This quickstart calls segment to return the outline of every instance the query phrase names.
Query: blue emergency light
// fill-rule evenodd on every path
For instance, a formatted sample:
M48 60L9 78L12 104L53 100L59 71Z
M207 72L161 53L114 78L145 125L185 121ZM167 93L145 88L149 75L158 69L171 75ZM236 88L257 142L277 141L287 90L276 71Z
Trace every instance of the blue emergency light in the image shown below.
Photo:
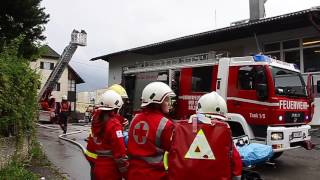
M259 62L270 62L270 58L268 56L259 54L258 55L254 55L254 57L253 55L254 61Z
M298 70L300 70L300 68L297 64L293 64L294 68Z

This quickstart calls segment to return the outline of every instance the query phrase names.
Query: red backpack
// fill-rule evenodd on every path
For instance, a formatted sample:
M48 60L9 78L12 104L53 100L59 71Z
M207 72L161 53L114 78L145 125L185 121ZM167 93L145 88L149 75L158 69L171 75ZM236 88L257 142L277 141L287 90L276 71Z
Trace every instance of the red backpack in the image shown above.
M232 156L232 148L233 148L231 131L229 127L226 123L216 120L212 120L212 124L204 124L198 121L196 125L185 120L176 123L175 131L173 135L172 144L168 159L168 171L169 179L174 180L197 179L202 180L211 179L217 179L221 180L223 179L230 180L232 176L231 160Z

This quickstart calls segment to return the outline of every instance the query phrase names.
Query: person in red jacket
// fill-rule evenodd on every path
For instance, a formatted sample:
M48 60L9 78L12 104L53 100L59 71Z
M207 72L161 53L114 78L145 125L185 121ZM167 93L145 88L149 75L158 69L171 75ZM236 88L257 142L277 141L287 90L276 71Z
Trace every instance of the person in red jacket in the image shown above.
M62 101L60 103L58 113L59 111L59 122L60 126L63 131L64 135L65 133L66 135L67 129L68 118L70 114L71 108L70 104L67 99L67 96L63 95L65 96L62 96Z
M189 120L185 121L179 121L175 126L175 131L173 137L171 151L169 152L168 163L168 173L169 179L199 179L203 180L220 179L230 180L231 179L241 179L242 169L242 162L239 154L233 143L232 138L231 130L228 124L223 120L226 120L227 106L225 101L217 92L212 92L201 96L197 104L197 114L191 116Z
M126 178L127 169L128 165L128 158L126 153L126 149L123 136L123 128L118 115L119 110L123 104L121 96L112 90L107 90L102 96L101 101L101 105L95 113L93 117L92 125L91 130L91 134L88 139L87 149L86 156L91 166L91 179L98 180L121 180L122 178Z
M128 153L130 159L130 163L128 171L128 180L158 180L167 178L163 163L162 163L164 151L169 151L171 144L171 137L174 126L170 119L166 118L166 116L169 112L170 97L175 95L169 86L161 82L152 82L145 87L142 93L142 102L141 106L142 110L138 113L135 116L130 124L129 130Z

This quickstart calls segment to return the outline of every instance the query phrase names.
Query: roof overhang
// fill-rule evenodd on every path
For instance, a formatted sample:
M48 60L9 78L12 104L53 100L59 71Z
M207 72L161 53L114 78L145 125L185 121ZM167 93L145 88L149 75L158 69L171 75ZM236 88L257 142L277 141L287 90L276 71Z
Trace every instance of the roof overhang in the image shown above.
M58 60L60 56L59 54L48 45L43 45L45 46L41 47L43 51L43 55L42 53L41 57L53 59Z
M191 35L178 38L161 42L139 47L117 52L101 56L95 57L91 59L92 61L101 59L107 61L109 61L112 57L120 55L127 53L134 53L146 55L152 55L172 51L206 45L248 37L254 37L255 35L259 35L299 28L305 27L314 25L310 19L312 18L319 23L320 15L320 6L317 7L287 14L258 20L214 30Z
M69 71L71 71L75 76L75 80L76 84L80 84L85 83L85 82L75 70L69 65L68 64Z

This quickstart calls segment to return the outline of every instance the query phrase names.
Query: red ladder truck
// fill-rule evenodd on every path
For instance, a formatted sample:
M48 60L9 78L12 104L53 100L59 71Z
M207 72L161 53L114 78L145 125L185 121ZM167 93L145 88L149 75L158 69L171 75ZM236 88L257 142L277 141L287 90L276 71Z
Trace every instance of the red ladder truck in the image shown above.
M38 119L39 121L43 121L52 122L54 115L55 108L55 104L50 103L50 99L49 98L54 88L58 82L63 72L67 66L76 50L78 46L86 46L87 33L83 30L79 31L75 30L71 33L71 40L68 46L66 46L57 63L50 75L48 79L40 91L38 95L38 101L40 105L39 117Z
M123 85L125 86L132 104L133 112L139 109L141 93L146 84L153 81L161 81L167 83L175 92L177 96L175 100L175 108L172 114L175 119L186 119L191 115L195 113L197 101L203 94L213 91L217 91L226 100L228 107L229 123L233 131L233 136L237 137L245 134L246 140L259 142L272 146L276 157L280 156L284 151L300 147L305 147L311 144L310 127L307 123L312 119L311 96L303 79L299 70L295 65L273 59L267 56L262 55L228 58L219 58L217 59L214 52L145 62L125 67L123 67Z

